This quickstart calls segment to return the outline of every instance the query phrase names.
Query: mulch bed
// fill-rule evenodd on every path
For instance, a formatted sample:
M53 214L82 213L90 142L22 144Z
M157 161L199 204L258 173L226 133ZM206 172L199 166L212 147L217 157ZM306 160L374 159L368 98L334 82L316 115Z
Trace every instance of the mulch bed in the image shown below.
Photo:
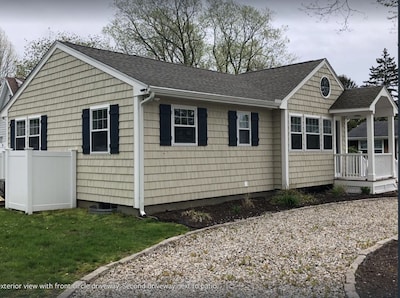
M231 201L215 205L190 208L182 210L165 211L165 212L154 214L160 221L173 222L185 225L192 229L197 229L219 224L261 215L266 212L277 212L289 209L289 207L276 205L271 202L271 196L267 197L259 197L250 199L254 203L254 207L244 206L244 200ZM374 253L368 256L360 266L356 273L356 288L361 298L366 297L397 297L397 241L392 241ZM317 192L312 194L318 201L312 204L320 204L344 201L355 200L377 197L388 197L393 196L397 197L397 192L388 193L379 195L351 194L346 194L338 197L328 192ZM184 216L185 212L190 210L195 211L199 214L205 213L211 216L211 220L206 218L201 221L193 221L193 216ZM301 207L305 204L296 207Z
M383 298L398 297L398 289L397 285L398 281L398 241L393 240L386 244L379 249L367 256L364 261L360 264L356 273L356 288L357 292L361 298L372 298L379 297Z

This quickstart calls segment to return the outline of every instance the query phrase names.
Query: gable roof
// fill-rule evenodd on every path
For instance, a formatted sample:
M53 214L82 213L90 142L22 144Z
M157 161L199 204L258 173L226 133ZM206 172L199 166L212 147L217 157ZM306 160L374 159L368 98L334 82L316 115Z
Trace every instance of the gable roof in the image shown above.
M0 110L9 102L11 98L18 90L24 81L14 77L5 77L0 84Z
M387 113L381 116L393 115L397 114L397 106L393 100L393 99L385 86L370 86L368 87L364 87L345 90L332 105L329 110L330 113L337 114L359 114L372 113L377 116L379 113Z
M367 126L366 121L364 121L356 127L351 130L348 134L348 138L351 139L366 139L367 137ZM388 137L388 122L386 121L375 121L374 124L374 133L375 137ZM395 122L395 135L397 138L398 132L398 124L396 120Z
M11 91L11 93L12 95L16 93L20 86L22 85L23 81L23 80L18 79L14 77L6 77L5 79Z
M316 60L237 75L229 74L187 66L180 64L169 63L142 57L86 47L66 42L63 42L63 44L105 64L147 85L151 86L213 94L237 97L257 99L274 102L276 99L281 100L286 96L316 67L325 59Z
M346 89L333 104L330 109L332 110L347 109L358 109L368 107L371 105L381 91L383 86L372 86L370 87L365 87L350 89Z
M60 50L135 87L135 95L145 95L153 92L161 96L169 96L224 103L273 108L285 108L288 99L323 65L327 65L331 69L326 59L320 59L237 75L229 74L177 64L165 62L143 57L104 50L78 45L72 43L56 41L29 75L23 85L12 99L1 112L1 116L5 116L8 110L56 50Z
M319 59L295 64L262 70L244 73L239 75L242 79L246 80L248 84L252 84L257 89L262 90L264 95L269 100L273 100L277 99L282 100L286 97L315 69L326 59Z

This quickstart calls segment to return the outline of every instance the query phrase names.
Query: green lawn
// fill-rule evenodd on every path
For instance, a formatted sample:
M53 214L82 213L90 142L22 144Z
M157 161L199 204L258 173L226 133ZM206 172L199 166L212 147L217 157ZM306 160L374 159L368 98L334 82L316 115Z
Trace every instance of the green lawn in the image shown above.
M100 266L132 254L172 236L186 232L188 228L176 224L159 222L149 219L139 219L135 217L120 214L104 215L97 215L89 214L85 209L75 209L36 213L32 215L26 215L20 212L0 209L0 297L33 297L54 296L62 292L57 285L66 285L72 283ZM30 284L35 287L48 285L49 290L24 290L25 286ZM5 287L21 288L17 290L4 289Z

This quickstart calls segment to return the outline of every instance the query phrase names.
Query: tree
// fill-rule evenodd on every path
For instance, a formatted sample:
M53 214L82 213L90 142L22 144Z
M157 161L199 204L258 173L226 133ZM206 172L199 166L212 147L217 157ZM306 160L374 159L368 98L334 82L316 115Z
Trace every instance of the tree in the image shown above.
M370 77L368 81L363 81L369 86L386 86L388 90L394 98L397 98L398 75L398 71L396 63L394 58L390 56L386 48L384 48L383 53L381 58L377 58L376 61L379 65L375 67L373 65L370 69Z
M114 4L117 9L115 18L110 25L104 28L104 32L113 38L117 46L117 49L129 54L136 54L174 63L180 63L191 66L207 68L224 72L237 73L274 66L293 61L293 57L285 52L288 40L282 37L283 30L273 28L271 24L271 13L267 10L262 12L250 6L237 4L232 0L218 0L205 2L201 0L114 0Z
M303 10L312 15L316 16L321 19L327 19L331 16L338 16L342 18L343 22L340 31L349 30L349 20L351 16L355 13L363 13L359 10L355 9L356 1L350 0L328 0L322 4L317 0L312 0L310 3L301 5L305 8ZM388 18L391 19L397 18L397 14L398 0L376 0L377 3L389 8L397 8L388 12L391 14Z
M273 28L271 24L272 14L270 10L266 9L262 11L250 6L238 4L231 0L208 0L209 6L204 18L205 22L209 24L211 28L213 42L211 46L213 64L217 71L236 74L256 70L268 68L292 61L294 57L286 53L286 45L288 40L282 37L283 30L279 29Z
M137 54L164 61L194 66L198 66L203 56L204 48L204 40L205 34L198 22L202 9L202 0L114 0L114 6L118 9L115 18L103 31L114 39L118 50L128 54Z
M50 48L53 43L57 40L62 41L66 41L87 46L88 46L106 49L111 49L109 41L100 36L94 36L82 37L75 34L74 33L62 32L55 33L49 30L49 36L40 38L39 39L30 41L24 48L24 56L22 60L18 61L17 66L17 76L22 78L26 78L29 74L39 62L43 56Z
M17 58L14 48L10 41L8 39L4 31L0 28L0 80L5 77L8 76L13 76L15 73L15 62Z
M343 85L345 89L349 89L356 88L358 87L356 83L350 78L345 75L339 75L338 77L341 82Z

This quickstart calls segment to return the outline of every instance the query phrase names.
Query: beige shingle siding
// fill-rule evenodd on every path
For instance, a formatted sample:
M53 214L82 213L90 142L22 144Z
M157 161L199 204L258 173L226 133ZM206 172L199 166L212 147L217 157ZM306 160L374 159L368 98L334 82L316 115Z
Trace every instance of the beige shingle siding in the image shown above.
M274 161L272 152L274 148L272 127L273 123L272 112L264 109L250 109L246 107L236 107L224 105L199 103L187 101L167 100L163 99L158 103L152 103L145 105L145 204L149 205L223 196L270 190L274 189ZM208 145L204 147L200 146L160 146L159 121L159 107L160 103L167 104L175 104L207 108L208 118ZM259 146L248 146L228 147L228 110L259 112ZM248 190L244 185L244 181L248 181L249 185Z
M288 108L289 114L291 113L312 116L325 117L333 120L333 116L328 113L329 108L342 92L340 87L327 67L322 67L299 91L294 94L292 98L288 101ZM303 152L289 150L289 178L290 188L298 188L315 186L333 183L334 175L334 169L333 150L328 151L320 150L314 150L304 151L305 142L303 145ZM320 81L323 76L327 76L330 79L331 95L327 98L322 97L320 90ZM290 123L288 123L289 127L289 139L290 137ZM320 122L320 129L322 129L322 122ZM332 127L335 125L332 120Z
M90 66L75 58L57 50L38 73L20 97L9 110L9 119L32 115L41 115L46 114L48 118L48 151L62 151L74 148L78 148L77 163L77 199L84 200L106 202L125 205L133 205L134 170L133 165L133 94L132 87ZM83 109L102 104L119 104L120 136L120 153L113 155L106 154L82 155L82 121L81 117Z

